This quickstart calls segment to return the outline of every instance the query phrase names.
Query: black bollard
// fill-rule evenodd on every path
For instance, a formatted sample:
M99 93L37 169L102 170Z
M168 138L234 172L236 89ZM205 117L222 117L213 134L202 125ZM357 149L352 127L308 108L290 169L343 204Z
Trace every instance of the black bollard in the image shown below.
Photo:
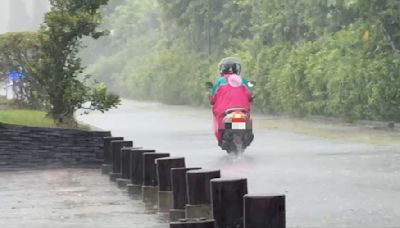
M247 184L247 179L243 178L233 179L218 178L211 180L211 201L213 216L215 220L216 224L216 228L243 228L243 199L244 195L248 193Z
M132 147L133 143L132 141L126 141L116 140L118 141L113 141L111 142L112 154L112 173L110 173L110 180L112 181L116 181L116 179L121 177L121 149L124 147Z
M152 209L158 205L158 187L157 176L155 160L159 158L167 157L171 154L167 153L144 153L143 156L143 182L142 193L143 201L149 204Z
M127 179L131 179L131 163L132 151L142 149L142 148L129 147L125 147L121 149L121 172L122 178Z
M158 184L159 184L159 190L162 191L172 191L171 176L171 169L174 168L185 168L185 160L183 157L175 158L165 157L167 158L162 158L156 159Z
M111 164L112 162L111 144L112 141L124 140L124 138L122 137L104 137L103 141L104 143L104 163L107 164Z
M169 157L171 155L168 153L144 153L143 156L143 172L144 170L143 177L143 185L146 186L158 186L157 177L157 173L155 160L161 158Z
M172 168L171 171L171 180L173 199L173 209L170 210L170 221L175 222L180 220L178 219L182 219L185 218L185 205L188 203L187 198L187 191L186 172L192 170L198 170L202 168Z
M121 150L121 178L119 178L117 179L117 183L118 187L122 188L126 188L129 183L130 185L131 181L131 173L130 169L131 159L131 153L133 149L140 149L142 148L128 147L123 147Z
M214 228L215 222L214 220L205 220L201 219L197 220L186 220L184 219L178 222L171 222L170 224L170 228Z
M285 202L285 195L276 195L272 196L264 195L244 195L244 228L286 228Z
M131 151L130 172L131 180L132 184L128 184L128 191L131 196L135 198L139 198L136 196L142 196L143 174L143 154L146 153L153 153L157 152L155 150L147 149L132 149Z
M171 183L171 169L174 168L185 167L185 159L182 157L176 158L172 158L168 157L166 158L162 158L156 159L157 177L158 184L159 188L158 197L158 208L159 212L169 212L170 209L172 209L173 205L172 184Z
M210 203L211 202L210 197L210 180L216 178L220 178L221 174L220 175L220 170L206 170L203 169L199 170L191 170L186 173L187 183L188 203L186 206L186 218L212 218L211 208Z
M109 174L111 171L112 173L112 164L111 166L112 161L111 145L111 141L119 140L123 140L123 137L105 137L103 138L104 148L104 156L103 154L104 163L102 166L102 174Z

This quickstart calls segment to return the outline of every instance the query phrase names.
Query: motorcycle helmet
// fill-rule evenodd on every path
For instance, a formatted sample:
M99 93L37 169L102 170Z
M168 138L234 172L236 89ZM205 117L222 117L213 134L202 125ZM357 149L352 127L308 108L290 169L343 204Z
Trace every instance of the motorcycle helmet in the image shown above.
M233 57L228 57L221 60L218 65L219 73L222 74L236 74L240 75L241 71L241 61L239 58Z

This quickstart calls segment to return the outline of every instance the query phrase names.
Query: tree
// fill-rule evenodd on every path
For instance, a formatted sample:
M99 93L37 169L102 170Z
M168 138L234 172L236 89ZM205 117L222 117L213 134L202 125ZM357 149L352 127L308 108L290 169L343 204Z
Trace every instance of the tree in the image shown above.
M221 54L223 50L229 47L229 43L232 38L246 38L250 36L250 31L249 33L252 6L250 1L246 0L206 0L202 1L190 0L178 0L174 1L168 0L158 0L159 6L162 13L163 19L177 26L172 32L178 34L184 32L187 37L192 49L198 52L207 49L208 55Z
M226 55L241 57L244 67L243 74L246 78L257 81L256 97L254 108L263 111L301 115L324 115L340 117L348 119L400 120L400 31L400 0L202 0L126 0L107 18L114 33L109 39L114 48L112 54L105 55L91 67L100 78L127 95L137 99L152 99L163 102L177 104L192 104L207 103L202 86L205 80L214 80L217 62Z
M22 73L23 77L22 79L13 81L13 89L17 104L24 107L37 108L43 105L43 101L40 97L41 89L37 82L32 75L32 67L39 63L38 55L39 51L38 38L37 33L29 32L21 32L19 33L9 33L0 35L0 74L3 80L8 82L7 74L12 71L16 71Z
M52 117L57 124L77 124L74 118L74 114L78 109L91 110L98 110L103 112L115 107L119 104L120 100L118 96L113 94L107 93L107 89L104 84L95 83L92 87L87 86L91 75L83 75L84 68L78 55L79 50L82 48L82 37L90 37L97 39L107 34L107 31L98 31L97 28L101 22L100 6L107 4L108 0L74 1L76 0L50 0L51 6L51 11L46 14L44 23L39 32L39 39L41 46L40 59L40 63L35 70L35 76L45 92L49 105L49 110L48 115Z

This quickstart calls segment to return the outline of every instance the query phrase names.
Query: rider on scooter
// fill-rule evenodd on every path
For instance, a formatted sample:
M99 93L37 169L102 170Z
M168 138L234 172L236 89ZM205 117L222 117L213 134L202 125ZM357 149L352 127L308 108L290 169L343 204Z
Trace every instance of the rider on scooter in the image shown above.
M241 70L241 63L240 59L232 57L228 57L221 60L218 66L220 76L218 78L216 83L210 92L209 96L210 104L213 105L213 120L214 132L220 147L222 142L222 127L224 115L225 111L231 108L240 107L250 110L251 108L252 92L248 82L240 76Z

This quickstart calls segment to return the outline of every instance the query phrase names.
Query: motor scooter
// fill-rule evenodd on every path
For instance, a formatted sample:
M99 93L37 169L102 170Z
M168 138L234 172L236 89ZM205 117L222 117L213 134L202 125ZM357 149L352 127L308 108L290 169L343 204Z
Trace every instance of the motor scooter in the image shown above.
M224 111L223 122L218 128L221 133L221 138L219 144L222 150L224 150L229 154L239 154L244 152L246 148L250 145L254 138L253 129L253 123L250 111L242 107L233 107ZM208 90L211 90L213 87L213 83L207 81L205 85ZM255 82L248 82L248 87L252 88L255 86ZM255 98L253 96L250 102Z

